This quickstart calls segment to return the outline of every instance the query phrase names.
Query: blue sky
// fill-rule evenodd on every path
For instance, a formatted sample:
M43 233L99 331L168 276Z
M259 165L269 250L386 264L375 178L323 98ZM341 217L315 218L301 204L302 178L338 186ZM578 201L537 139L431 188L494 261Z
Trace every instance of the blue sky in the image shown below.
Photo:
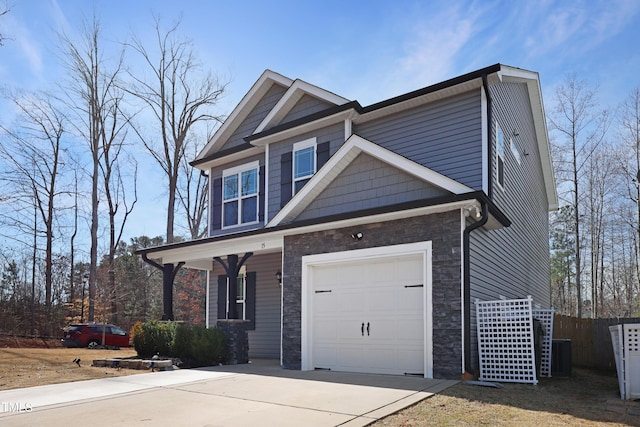
M231 82L220 108L220 114L228 114L264 70L268 68L292 78L299 78L366 105L478 69L498 62L539 72L547 110L553 102L555 88L570 72L598 87L603 107L613 108L634 88L640 85L640 0L580 1L490 1L374 1L296 1L94 0L10 0L11 12L0 19L0 32L11 38L0 49L0 84L30 89L50 88L62 74L58 64L56 31L64 30L73 36L83 19L91 16L94 7L107 37L119 42L134 33L144 39L153 35L152 13L157 13L165 24L181 18L181 32L193 41L204 66ZM162 196L162 189L149 187L144 193L148 200L141 200L126 237L164 234L163 215L155 215L158 220L150 220L144 209ZM9 111L5 101L0 99L0 118Z

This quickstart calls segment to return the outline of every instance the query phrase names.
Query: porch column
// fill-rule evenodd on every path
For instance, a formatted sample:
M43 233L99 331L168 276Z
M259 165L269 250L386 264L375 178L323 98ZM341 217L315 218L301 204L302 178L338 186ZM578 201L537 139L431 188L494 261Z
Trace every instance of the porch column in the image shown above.
M174 320L173 307L173 287L175 278L178 271L184 264L182 261L175 266L171 263L163 264L162 268L163 274L163 314L162 319L163 321Z
M228 290L229 309L228 314L228 319L237 319L238 317L237 310L235 302L237 297L237 289L236 287L239 271L249 257L253 255L253 252L247 252L239 262L238 259L238 255L233 254L227 256L227 260L226 264L220 257L215 257L214 260L221 264L225 271L229 283Z

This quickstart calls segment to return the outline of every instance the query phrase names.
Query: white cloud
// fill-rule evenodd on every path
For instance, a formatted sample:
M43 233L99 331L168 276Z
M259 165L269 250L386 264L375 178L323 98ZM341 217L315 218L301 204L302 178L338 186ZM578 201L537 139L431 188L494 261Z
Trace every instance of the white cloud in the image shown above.
M37 41L37 37L34 36L26 24L18 20L12 14L8 14L3 17L6 21L6 35L11 39L4 48L8 48L11 46L16 46L20 57L27 62L30 72L39 79L42 74L43 64L41 46Z
M620 0L603 2L570 2L548 3L535 7L531 6L526 11L529 21L534 21L530 28L536 30L527 38L526 46L529 51L530 56L539 57L552 53L562 52L566 54L572 52L578 54L583 54L606 43L611 38L624 30L627 25L631 24L640 11L640 2L633 0ZM570 45L571 51L566 50Z

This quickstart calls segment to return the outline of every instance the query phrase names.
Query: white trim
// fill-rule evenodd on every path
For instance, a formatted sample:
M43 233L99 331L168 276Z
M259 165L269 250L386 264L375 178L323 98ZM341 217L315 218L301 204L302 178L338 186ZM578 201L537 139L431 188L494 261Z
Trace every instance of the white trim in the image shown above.
M222 176L221 211L221 229L226 230L235 228L259 223L260 185L260 173L259 160L251 162L223 170ZM254 197L254 195L246 196L243 197L241 188L242 184L242 173L253 170L256 170L257 176L257 186L255 195L256 199L256 220L249 222L242 222L243 211L242 210L242 200L250 197ZM238 214L237 223L229 225L225 225L224 222L225 217L224 214L225 202L228 202L236 200L238 204ZM224 193L225 183L224 178L236 175L238 178L238 193L237 197L233 199L225 200Z
M460 194L472 192L471 188L382 147L357 135L353 134L328 161L292 199L278 213L265 227L273 227L290 217L294 218L302 212L362 151L390 165L438 187L455 194Z
M313 85L302 80L296 79L286 92L280 99L254 131L254 134L259 133L268 128L279 124L302 97L305 93L311 96L335 105L341 105L349 101L349 100L319 87Z
M320 254L304 256L302 258L301 287L301 370L314 370L313 355L313 326L312 322L313 310L313 287L311 270L313 266L331 263L361 260L374 260L378 258L397 257L406 255L423 254L423 269L424 285L423 291L424 334L423 339L424 361L424 378L433 378L433 318L432 295L432 241L426 241L413 243Z
M473 199L449 203L372 215L310 225L291 229L281 230L246 236L240 236L229 239L179 247L159 247L157 252L147 252L148 258L162 260L162 263L171 263L186 262L186 267L193 268L208 269L212 258L216 256L224 257L230 253L251 252L260 253L279 252L283 250L284 237L294 235L334 229L351 227L371 223L390 221L400 219L446 212L457 210L468 206Z
M293 80L284 76L267 69L262 74L218 129L197 156L195 160L199 160L216 151L217 146L219 141L225 141L236 129L273 85L277 84L288 87L293 83Z
M348 118L344 120L344 140L346 141L352 134L352 120L349 118Z
M270 149L269 145L266 145L265 150L265 162L264 160L265 168L265 174L264 181L265 179L264 190L264 216L263 223L266 224L268 223L269 213L269 199L268 195L269 191L269 180L270 172L269 163L270 165L269 159L269 155Z
M206 270L206 287L205 310L205 325L208 329L209 328L213 325L210 324L210 299L211 301L210 294L210 286L211 270Z
M317 138L313 137L293 144L292 159L292 194L296 195L296 183L299 181L306 181L311 179L317 170ZM302 150L308 149L309 148L313 148L312 162L313 162L312 172L310 174L299 177L296 177L296 152Z
M259 161L257 160L255 161L254 161L237 166L223 170L222 177L230 176L231 175L238 174L245 171L255 169L259 169Z
M482 188L485 194L488 194L490 174L490 168L488 168L489 160L489 147L487 123L489 113L488 110L489 106L488 104L487 95L483 86L480 87L481 94L481 130L482 152Z

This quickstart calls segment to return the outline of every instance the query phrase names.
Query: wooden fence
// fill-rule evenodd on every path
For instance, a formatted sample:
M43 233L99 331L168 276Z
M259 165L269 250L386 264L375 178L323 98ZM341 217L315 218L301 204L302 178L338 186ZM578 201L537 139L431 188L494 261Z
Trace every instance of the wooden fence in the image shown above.
M600 319L578 318L556 314L554 318L553 331L553 339L570 339L572 350L572 364L578 366L600 369L615 370L615 361L609 329L609 326L623 323L640 323L640 318L620 318Z

